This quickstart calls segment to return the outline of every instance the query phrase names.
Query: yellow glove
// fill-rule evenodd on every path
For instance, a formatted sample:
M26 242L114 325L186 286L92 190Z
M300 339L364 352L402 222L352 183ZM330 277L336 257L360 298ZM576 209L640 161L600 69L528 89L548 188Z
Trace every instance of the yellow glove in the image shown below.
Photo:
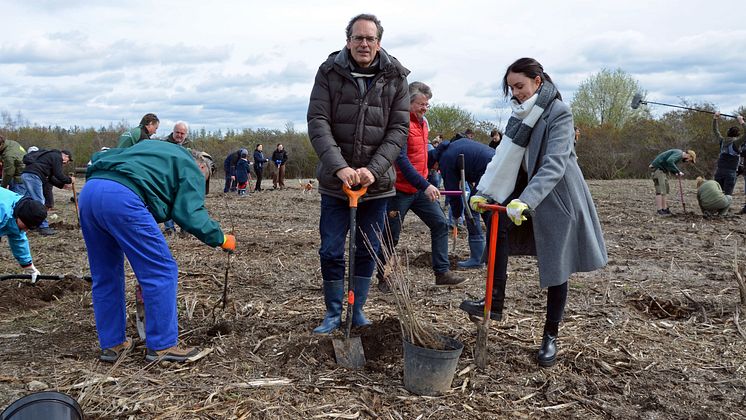
M488 204L488 198L481 196L477 195L473 195L470 197L469 204L470 208L474 211L475 211L479 213L483 213L487 210L480 207L480 204Z
M518 199L513 199L507 206L506 210L507 214L510 219L516 226L520 226L523 220L524 221L528 219L522 214L529 209L528 205L524 203Z

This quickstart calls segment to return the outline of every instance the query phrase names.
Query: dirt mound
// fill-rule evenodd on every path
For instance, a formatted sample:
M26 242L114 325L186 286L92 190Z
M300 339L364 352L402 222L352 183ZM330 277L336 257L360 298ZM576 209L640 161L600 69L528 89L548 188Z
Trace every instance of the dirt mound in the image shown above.
M81 280L68 279L64 280L40 280L35 284L31 284L27 281L21 282L10 280L5 280L1 286L3 291L0 294L0 311L6 310L11 311L40 308L48 304L59 300L68 293L78 294L86 291L90 291L90 285L86 282Z

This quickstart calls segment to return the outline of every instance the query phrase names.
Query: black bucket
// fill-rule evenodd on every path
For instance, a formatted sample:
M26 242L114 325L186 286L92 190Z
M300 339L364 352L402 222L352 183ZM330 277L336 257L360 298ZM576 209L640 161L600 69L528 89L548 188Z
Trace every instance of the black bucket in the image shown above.
M458 340L448 337L438 336L439 340L443 343L446 350L437 350L420 347L403 340L404 367L404 388L417 395L435 396L450 390L453 378L460 355L463 349L463 344Z
M44 391L24 396L14 402L4 410L0 416L0 420L34 420L38 419L53 420L83 420L83 413L77 401L71 397L62 393L51 391Z

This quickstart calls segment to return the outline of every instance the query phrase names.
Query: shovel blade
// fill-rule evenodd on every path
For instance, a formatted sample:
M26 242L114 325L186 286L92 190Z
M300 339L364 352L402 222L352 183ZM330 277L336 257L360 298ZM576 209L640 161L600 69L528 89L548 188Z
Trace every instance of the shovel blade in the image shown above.
M145 311L144 302L142 296L142 292L139 284L136 289L136 327L139 338L144 342L146 338L145 325Z
M478 325L475 354L475 363L480 370L484 370L486 368L488 355L487 343L488 333L488 327L487 322L480 322Z
M336 360L338 365L346 368L355 369L362 368L366 363L363 346L360 337L348 337L350 338L338 339L332 339Z

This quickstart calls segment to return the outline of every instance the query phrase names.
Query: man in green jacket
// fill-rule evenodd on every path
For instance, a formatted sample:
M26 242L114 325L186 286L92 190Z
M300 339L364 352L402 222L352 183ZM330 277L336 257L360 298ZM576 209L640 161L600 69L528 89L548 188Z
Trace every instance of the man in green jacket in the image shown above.
M697 197L700 208L704 216L715 216L713 215L723 216L727 215L730 206L733 200L733 196L724 194L721 186L717 181L711 180L706 181L701 177L697 177Z
M656 194L655 200L658 215L663 216L669 216L671 213L667 205L666 196L670 191L667 177L667 174L672 174L680 177L684 175L682 171L678 168L676 164L682 162L689 162L696 163L696 153L692 150L683 151L679 149L670 149L658 155L651 163L648 167L652 170L651 177L654 183Z
M81 228L87 248L92 278L92 299L101 352L100 360L113 363L133 344L125 337L126 321L125 313L124 255L128 259L141 287L146 314L146 341L148 361L162 360L183 362L198 354L198 350L178 347L177 293L178 267L157 224L172 218L185 230L209 246L222 248L227 251L235 251L235 236L224 234L217 222L210 218L204 206L204 185L211 164L202 152L188 150L168 142L144 140L129 148L118 148L95 154L87 171L87 181L81 192L79 202Z
M0 135L0 155L2 162L2 187L13 191L20 194L24 193L22 185L21 174L25 167L23 162L23 158L26 152L20 144L12 140L8 140L4 136Z
M142 140L150 139L156 132L159 126L159 120L157 116L151 112L143 116L138 126L124 132L120 137L117 147L120 148L125 148L133 146Z

